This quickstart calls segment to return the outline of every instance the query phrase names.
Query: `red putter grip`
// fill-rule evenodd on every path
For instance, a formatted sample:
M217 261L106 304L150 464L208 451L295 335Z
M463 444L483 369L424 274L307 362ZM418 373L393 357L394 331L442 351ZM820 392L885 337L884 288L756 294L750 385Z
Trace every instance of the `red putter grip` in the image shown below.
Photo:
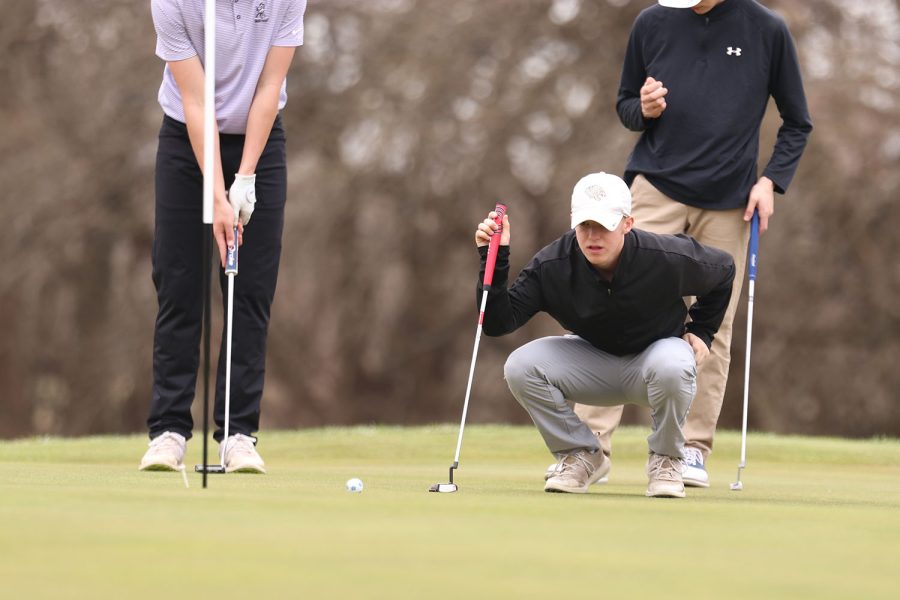
M502 220L507 210L507 206L501 203L497 203L494 210L497 215L494 221L500 228L494 232L490 239L483 283L484 288L491 285L502 232Z

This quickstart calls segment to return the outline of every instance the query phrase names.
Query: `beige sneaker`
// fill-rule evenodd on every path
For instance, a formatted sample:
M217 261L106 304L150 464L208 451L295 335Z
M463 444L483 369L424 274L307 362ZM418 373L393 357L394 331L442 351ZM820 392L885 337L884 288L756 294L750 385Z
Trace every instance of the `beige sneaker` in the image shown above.
M592 453L586 449L582 449L563 455L559 462L556 472L546 481L544 489L547 492L587 493L589 486L608 474L610 467L610 462L601 450Z
M265 474L266 472L264 461L256 450L254 442L254 438L241 434L235 434L227 439L225 446L224 463L227 472L235 472Z
M560 462L554 462L547 467L544 476L544 480L547 481L559 471L560 467ZM611 457L606 457L610 467L607 471L607 475L601 477L592 484L597 485L609 483L609 477L608 473L611 468Z
M685 497L685 493L682 475L682 460L664 455L651 452L648 459L647 470L649 481L646 497L670 497L681 498Z
M186 446L186 440L184 436L173 432L166 431L149 442L149 448L144 455L139 466L140 471L173 471L182 469Z

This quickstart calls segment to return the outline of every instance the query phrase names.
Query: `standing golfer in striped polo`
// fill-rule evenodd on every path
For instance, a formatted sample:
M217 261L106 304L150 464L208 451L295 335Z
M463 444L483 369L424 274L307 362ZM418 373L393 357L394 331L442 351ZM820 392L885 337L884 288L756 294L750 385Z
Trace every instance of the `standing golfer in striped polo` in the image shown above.
M279 112L286 104L286 75L297 47L303 44L303 19L307 0L222 0L216 2L216 137L213 232L223 267L226 245L240 244L241 275L235 281L233 331L236 342L233 349L230 432L224 455L225 470L265 473L265 465L255 447L264 382L267 331L279 266L287 184L285 138ZM204 149L204 0L151 0L152 15L157 35L156 53L166 64L158 98L165 114L159 136L156 170L156 219L152 255L152 275L160 305L155 326L152 399L148 423L151 441L139 467L143 470L169 470L181 467L193 424L190 408L195 394L202 324L203 188L202 160ZM219 359L215 404L216 440L223 443L225 351ZM238 240L234 240L233 226L239 227ZM225 287L225 277L220 270L221 285Z

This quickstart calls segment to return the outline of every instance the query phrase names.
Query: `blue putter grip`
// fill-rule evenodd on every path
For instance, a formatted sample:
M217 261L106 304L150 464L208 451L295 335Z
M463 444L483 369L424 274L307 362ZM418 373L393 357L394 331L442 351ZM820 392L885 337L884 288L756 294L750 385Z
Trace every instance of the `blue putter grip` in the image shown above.
M226 254L225 275L237 275L238 271L238 228L234 227L234 246L226 248Z
M759 232L759 215L757 211L755 211L751 220L751 228L749 246L749 266L748 271L750 280L755 280L756 276L758 260Z

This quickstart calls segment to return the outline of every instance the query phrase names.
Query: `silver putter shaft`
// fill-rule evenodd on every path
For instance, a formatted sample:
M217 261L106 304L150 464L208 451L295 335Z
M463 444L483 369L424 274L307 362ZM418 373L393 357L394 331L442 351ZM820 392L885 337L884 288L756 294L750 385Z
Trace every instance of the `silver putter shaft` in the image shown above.
M748 275L749 273L746 343L744 384L743 405L741 449L740 462L738 468L736 481L729 486L732 491L740 491L744 488L741 479L742 470L746 467L746 451L747 429L749 398L749 385L753 314L755 283L758 262L759 218L758 212L754 212L751 222L751 231L749 247L749 258Z
M238 271L238 228L234 227L234 246L227 248L225 273L228 280L226 330L226 365L224 401L225 405L224 426L224 434L223 441L220 447L220 464L212 465L204 464L195 466L195 471L220 474L226 472L225 465L225 452L229 436L230 414L231 362L234 291L234 281Z

